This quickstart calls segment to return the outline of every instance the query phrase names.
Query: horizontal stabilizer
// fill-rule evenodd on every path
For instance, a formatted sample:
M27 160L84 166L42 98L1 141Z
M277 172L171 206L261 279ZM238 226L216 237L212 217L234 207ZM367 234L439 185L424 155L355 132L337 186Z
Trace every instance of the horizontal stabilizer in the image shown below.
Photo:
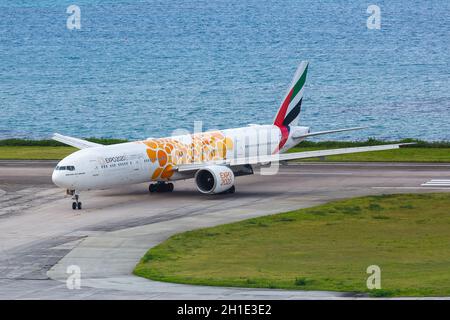
M302 134L296 135L295 132L293 133L292 138L295 139L305 138L308 137L335 133L349 131L365 129L367 127L352 127L354 128L349 128L333 130L323 131L315 132L306 134Z
M85 140L77 138L66 136L56 133L52 136L52 139L65 144L68 145L72 146L76 148L81 149L104 146L101 144L95 143Z

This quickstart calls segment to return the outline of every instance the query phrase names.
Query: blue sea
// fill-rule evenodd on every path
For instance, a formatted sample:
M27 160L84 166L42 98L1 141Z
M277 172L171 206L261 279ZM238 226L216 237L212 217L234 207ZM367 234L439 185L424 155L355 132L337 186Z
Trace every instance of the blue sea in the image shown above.
M76 0L66 1L22 0L0 1L0 137L47 138L54 132L81 137L111 137L136 139L169 135L176 129L193 130L194 121L203 121L203 129L238 127L251 123L270 124L299 62L307 59L310 63L300 123L319 130L358 126L370 126L367 130L331 136L327 139L364 139L370 137L389 139L418 138L429 140L450 140L450 0L390 1L289 0L281 1L250 0L112 1ZM81 11L81 29L69 30L66 25L68 5L78 5ZM366 22L368 17L367 6L377 4L381 11L381 29L367 29Z

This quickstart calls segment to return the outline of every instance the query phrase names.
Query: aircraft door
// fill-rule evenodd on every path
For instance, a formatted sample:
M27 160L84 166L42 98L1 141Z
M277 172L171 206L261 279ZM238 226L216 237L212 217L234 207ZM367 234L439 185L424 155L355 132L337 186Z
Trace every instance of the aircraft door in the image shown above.
M131 171L128 177L128 181L133 182L140 182L142 178L143 168L143 155L139 154L134 154L136 155L132 155L129 157L130 167Z
M96 160L91 160L89 161L90 167L91 172L93 177L96 177L100 175L100 169L99 171L100 164L99 159L94 159Z
M241 135L237 135L235 141L235 157L237 158L241 158L245 157L246 143L245 136Z

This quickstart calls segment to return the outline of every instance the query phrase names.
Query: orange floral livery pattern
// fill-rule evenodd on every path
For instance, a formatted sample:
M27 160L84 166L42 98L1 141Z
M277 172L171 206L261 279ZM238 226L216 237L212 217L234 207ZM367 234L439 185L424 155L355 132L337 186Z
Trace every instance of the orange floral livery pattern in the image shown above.
M220 160L226 158L227 152L233 149L233 140L219 132L208 132L191 135L191 143L187 144L171 138L165 138L142 141L147 147L146 153L153 164L157 162L158 166L151 176L152 180L169 180L174 173L173 167L177 165L184 164L216 160Z

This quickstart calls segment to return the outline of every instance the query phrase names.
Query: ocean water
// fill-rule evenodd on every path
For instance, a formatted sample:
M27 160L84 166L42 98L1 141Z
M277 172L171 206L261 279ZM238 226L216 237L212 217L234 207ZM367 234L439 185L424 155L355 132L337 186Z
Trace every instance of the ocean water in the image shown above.
M53 132L82 137L112 137L136 139L169 135L175 129L193 130L194 121L203 121L203 129L238 127L251 123L270 124L300 60L310 61L307 83L300 124L320 130L357 126L370 126L365 130L326 137L330 139L363 139L369 137L393 139L410 137L431 140L450 139L450 0L408 1L404 0L376 1L381 10L381 30L371 30L366 27L368 1L305 0L267 1L263 0L99 1L47 1L41 0L19 1L0 1L0 139L13 137L48 138ZM81 10L81 30L70 30L66 28L67 6L77 4Z

